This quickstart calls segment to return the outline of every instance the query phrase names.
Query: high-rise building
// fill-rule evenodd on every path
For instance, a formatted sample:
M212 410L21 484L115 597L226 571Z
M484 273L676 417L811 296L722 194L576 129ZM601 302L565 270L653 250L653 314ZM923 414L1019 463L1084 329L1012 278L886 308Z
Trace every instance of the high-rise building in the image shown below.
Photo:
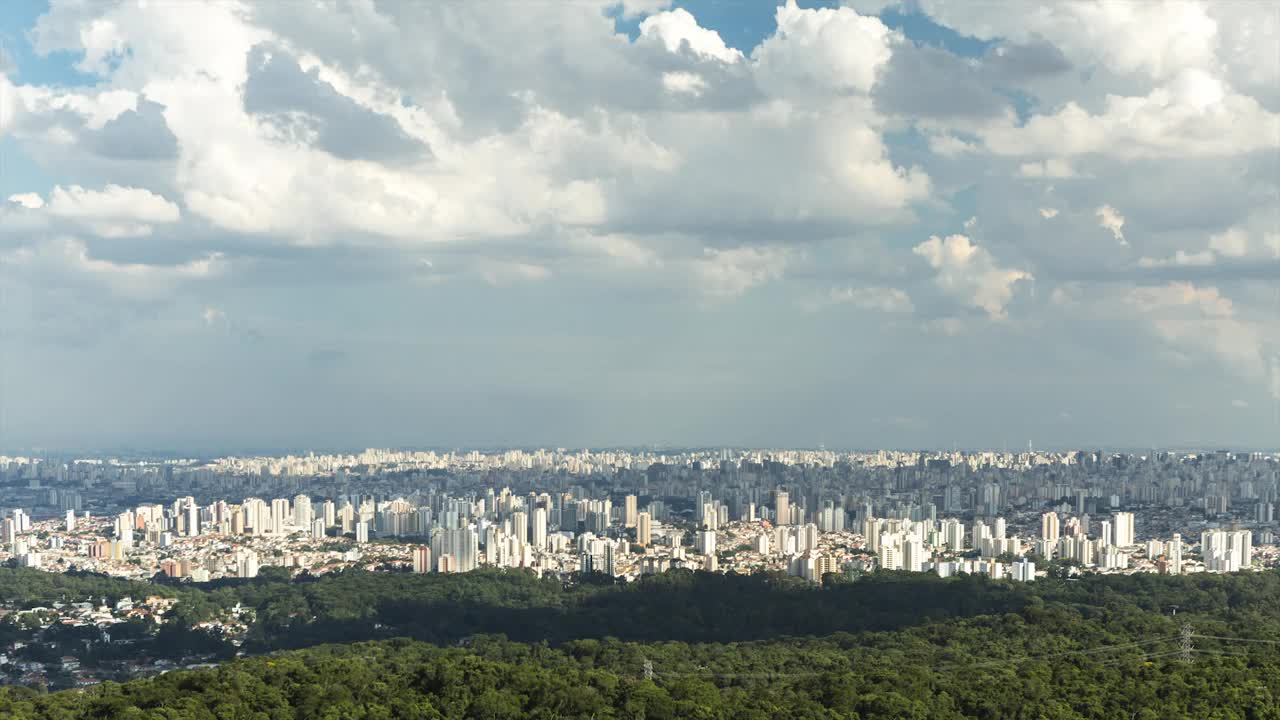
M629 494L625 497L624 508L624 526L628 528L635 527L637 523L638 509L637 507L638 499L636 495Z
M716 555L716 532L709 530L705 530L698 533L698 553L705 555Z
M529 540L528 516L526 512L520 511L512 513L512 533L517 540L521 543L527 543Z
M1119 547L1127 547L1135 544L1134 520L1134 516L1132 512L1115 512L1113 515L1114 544Z
M775 525L789 525L791 521L791 510L787 491L777 490L775 500Z
M547 546L547 510L543 507L539 506L534 509L533 514L532 543L534 547L540 550L545 550Z
M363 544L368 542L369 538L369 525L367 521L361 521L355 525L355 539L358 544Z
M1057 513L1052 511L1042 515L1041 524L1041 539L1048 542L1057 542L1060 534L1059 519Z
M651 517L649 512L641 512L637 514L636 531L636 542L641 545L647 546L651 544L652 538L652 526Z
M1214 529L1202 533L1201 543L1202 555L1207 572L1222 573L1234 572L1250 566L1252 557L1252 543L1251 532L1247 530L1233 531Z
M913 572L921 572L923 569L925 558L924 546L921 537L914 535L909 535L902 544L902 561L903 569Z
M878 565L881 569L890 570L901 570L903 566L903 554L900 544L901 534L893 532L882 532L880 535L878 555Z
M412 561L413 563L413 572L421 574L430 572L434 569L432 562L431 549L427 546L419 546L414 548Z
M259 568L259 563L257 554L252 551L245 550L238 554L236 560L237 576L243 578L252 578L257 577Z
M284 534L286 526L292 519L292 515L289 500L285 498L277 498L272 500L270 510L270 523L269 521L270 532L277 534Z
M964 524L960 521L956 519L948 519L943 521L943 536L944 542L951 551L958 552L965 549L964 539L966 530Z
M1168 574L1182 574L1182 558L1183 546L1182 539L1180 534L1174 534L1171 540L1167 545Z
M293 501L293 523L295 527L305 529L311 526L314 514L310 497L304 494L298 494Z
M187 498L184 510L184 522L183 535L189 537L193 537L198 535L200 530L199 513L199 508L193 498Z

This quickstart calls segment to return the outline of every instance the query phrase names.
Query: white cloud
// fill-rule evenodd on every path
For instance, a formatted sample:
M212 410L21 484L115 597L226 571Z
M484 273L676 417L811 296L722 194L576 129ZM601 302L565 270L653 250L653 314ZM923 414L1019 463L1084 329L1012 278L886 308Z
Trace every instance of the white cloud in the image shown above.
M1193 253L1178 250L1173 257L1166 259L1158 259L1146 257L1140 258L1138 262L1139 266L1147 268L1164 267L1200 267L1212 265L1215 261L1215 254L1210 251L1204 251Z
M892 57L892 46L898 36L877 18L860 15L851 8L800 9L793 0L788 0L775 11L777 30L757 47L752 54L759 82L771 93L784 96L807 90L825 92L870 91L876 83L882 69Z
M1107 95L1100 113L1092 113L1073 100L1054 113L1037 115L1020 124L1012 115L979 130L987 148L997 154L1015 156L1053 154L1062 157L1104 153L1125 159L1236 155L1280 145L1275 129L1280 116L1263 108L1254 98L1238 94L1210 74L1200 70L1187 70L1167 85L1156 88L1144 96ZM1033 165L1023 172L1036 173Z
M706 81L699 75L694 73L679 71L662 73L662 86L671 94L687 94L696 97L702 94L706 87Z
M647 17L640 25L638 42L659 42L668 52L679 53L685 48L700 58L712 59L731 64L742 60L743 56L739 50L727 46L717 32L699 26L695 17L682 7L674 10L662 12Z
M1262 352L1263 339L1257 325L1240 318L1232 301L1220 293L1216 287L1198 287L1190 283L1174 282L1167 285L1138 287L1130 291L1124 301L1140 313L1158 336L1175 348L1193 349L1211 352L1245 377L1258 379L1265 377L1266 367Z
M1052 178L1056 179L1076 177L1077 173L1069 161L1061 158L1049 158L1045 160L1022 163L1019 167L1019 173L1022 177L1033 178Z
M205 307L201 314L202 319L206 325L211 325L225 320L226 315L223 310L213 307Z
M934 281L942 290L970 306L983 310L991 319L1002 319L1006 317L1006 306L1012 298L1014 285L1021 280L1033 280L1032 274L1019 270L999 267L987 249L976 246L964 235L956 234L942 238L935 236L913 248L913 252L926 260L936 272Z
M1233 227L1221 233L1215 234L1210 237L1209 246L1214 252L1229 257L1240 257L1246 254L1249 245L1247 233L1242 229Z
M77 185L56 186L51 192L44 210L51 215L80 222L99 236L110 238L134 237L150 235L153 225L177 222L181 217L177 205L145 189L107 185L101 190L87 189Z
M672 0L620 0L620 4L622 9L621 16L625 19L632 19L657 12L665 10L670 7Z
M1005 39L1023 42L1043 37L1057 46L1072 60L1081 65L1099 64L1121 73L1138 73L1156 79L1168 77L1186 68L1211 66L1215 61L1218 25L1203 4L1177 1L1135 3L1122 0L1080 0L1048 4L1012 3L995 6L961 0L919 0L920 8L938 22L964 34L987 40Z
M16 204L25 208L35 210L44 207L44 199L37 193L23 193L10 195L8 199L10 203Z
M1055 208L1047 207L1045 208L1040 208L1039 213L1042 218L1047 219L1053 219L1059 214L1059 210Z
M741 247L725 250L707 248L702 258L695 259L692 263L695 280L699 289L710 296L722 298L736 297L757 286L781 277L790 259L791 252L785 248L771 247Z
M817 305L848 304L863 310L887 313L910 313L914 311L914 306L909 295L905 292L896 288L869 286L871 287L861 287L835 288Z
M931 152L943 157L952 158L968 153L978 152L980 148L976 145L949 134L930 134L928 138L929 147Z
M486 283L493 286L505 286L517 282L543 281L551 277L551 271L543 265L532 263L487 260L481 262L478 267L478 271Z
M1248 408L1249 404L1246 400L1236 399L1231 402L1232 407L1240 409Z
M1125 219L1121 213L1108 204L1104 204L1095 211L1095 215L1099 218L1099 227L1110 231L1116 240L1122 245L1129 245L1123 233L1122 229L1125 224Z
M0 256L0 267L16 269L22 278L38 290L65 285L84 285L123 298L135 300L152 300L166 295L184 283L215 277L225 270L226 262L220 253L211 253L198 259L175 265L136 263L122 263L91 257L85 242L71 238L56 238L14 250Z

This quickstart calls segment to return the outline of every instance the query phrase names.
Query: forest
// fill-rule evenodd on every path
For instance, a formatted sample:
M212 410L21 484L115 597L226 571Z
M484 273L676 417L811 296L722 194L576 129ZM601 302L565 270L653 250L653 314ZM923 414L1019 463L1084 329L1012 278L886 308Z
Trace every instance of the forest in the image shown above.
M142 586L181 598L173 624L190 622L228 602L248 603L258 610L246 656L211 670L180 671L122 684L105 683L81 692L42 693L22 687L0 691L0 718L685 718L1280 718L1280 574L1273 572L1173 577L1142 574L1014 583L971 576L943 579L923 574L877 573L853 579L831 576L820 586L772 573L748 576L674 572L623 585L594 575L568 583L512 571L484 571L459 575L353 573L291 581L277 576L207 588ZM126 591L126 583L96 576L62 577L15 572L0 576L0 600L36 604L54 593ZM1182 651L1184 622L1191 627L1191 651Z

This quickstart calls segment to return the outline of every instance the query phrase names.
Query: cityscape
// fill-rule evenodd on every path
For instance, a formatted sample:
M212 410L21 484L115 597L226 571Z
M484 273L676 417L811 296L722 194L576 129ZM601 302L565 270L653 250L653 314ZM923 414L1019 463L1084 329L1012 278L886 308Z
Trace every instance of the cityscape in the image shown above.
M820 584L828 574L854 576L882 571L980 576L1017 582L1092 574L1184 574L1274 570L1280 562L1274 511L1280 489L1280 456L1259 453L957 452L837 452L822 450L587 451L417 452L372 449L356 454L156 460L0 458L0 483L5 496L26 506L5 508L0 523L0 563L52 573L86 573L144 581L155 579L197 584L256 577L266 567L296 578L355 570L394 573L466 573L483 567L520 569L565 581L594 572L623 582L673 570L745 574L774 571ZM97 627L108 638L112 626L142 617L160 624L173 599L125 598L108 607L83 599L46 608L0 607L0 622L39 616L41 626ZM203 625L203 631L242 644L250 621L239 608ZM40 663L5 664L26 642L16 639L0 649L0 664L28 682L46 677ZM78 681L92 683L96 677L85 669Z
M0 0L0 720L1280 720L1280 0Z
M0 560L52 572L82 571L143 580L159 575L198 582L255 576L263 565L313 575L350 568L464 573L482 566L529 569L540 575L597 572L627 580L676 568L723 572L780 571L818 583L824 574L896 570L952 575L960 572L1029 581L1048 572L1159 573L1229 572L1274 567L1277 561L1275 508L1280 490L1280 456L1252 453L1154 454L1147 456L1089 451L1046 453L951 452L697 451L667 454L627 451L410 452L367 450L358 454L156 461L0 459L5 495L28 506L7 508L0 523ZM165 502L121 503L139 497L167 498Z

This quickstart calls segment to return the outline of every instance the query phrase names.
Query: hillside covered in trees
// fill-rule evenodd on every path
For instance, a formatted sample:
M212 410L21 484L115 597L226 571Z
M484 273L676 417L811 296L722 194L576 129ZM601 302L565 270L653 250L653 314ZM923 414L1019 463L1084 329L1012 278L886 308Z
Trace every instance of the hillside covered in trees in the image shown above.
M152 591L180 597L173 623L189 623L227 603L245 603L258 609L249 652L343 642L233 661L216 669L176 672L123 684L105 683L84 691L46 694L23 688L0 689L0 718L747 718L1280 718L1280 573L1167 577L1150 575L1112 576L1018 584L975 577L940 579L927 575L877 574L854 580L832 577L821 588L777 575L746 576L672 573L621 586L592 576L571 584L516 572L480 572L462 575L425 576L356 573L290 582L278 577L206 589L125 584L103 578L10 573L0 578L0 601L30 604L91 589L96 593ZM1180 662L1183 622L1194 628L1192 663Z

